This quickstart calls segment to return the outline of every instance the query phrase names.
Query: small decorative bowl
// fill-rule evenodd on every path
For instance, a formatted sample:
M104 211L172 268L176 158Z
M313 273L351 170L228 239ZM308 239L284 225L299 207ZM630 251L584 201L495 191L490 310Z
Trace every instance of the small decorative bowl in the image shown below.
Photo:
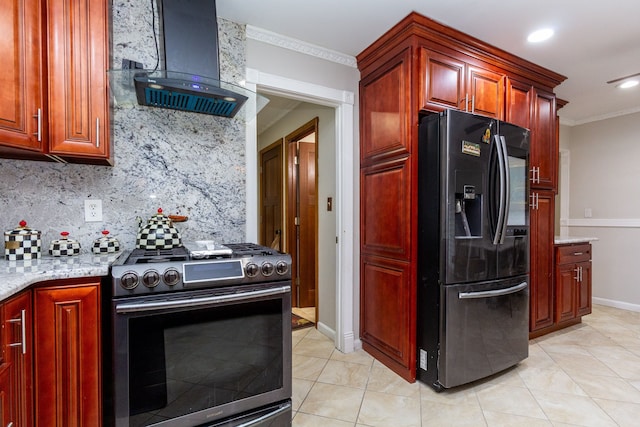
M102 230L103 237L94 240L92 248L92 252L95 254L108 254L118 252L120 249L120 245L118 240L114 237L108 236L109 232L108 230Z
M52 241L49 247L49 254L56 257L68 256L79 255L81 247L79 242L75 240L68 238L69 232L64 231L59 234L61 234L61 238Z

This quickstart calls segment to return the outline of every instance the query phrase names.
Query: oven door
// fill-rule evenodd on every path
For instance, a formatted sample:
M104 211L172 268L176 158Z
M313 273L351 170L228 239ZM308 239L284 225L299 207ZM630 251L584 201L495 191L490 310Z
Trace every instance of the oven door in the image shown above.
M114 300L112 304L113 322L113 402L116 427L153 426L194 426L205 425L244 426L271 425L268 420L286 411L290 422L291 372L291 306L290 285L288 281L251 286L211 289ZM251 423L252 414L258 414ZM265 408L273 408L272 414Z

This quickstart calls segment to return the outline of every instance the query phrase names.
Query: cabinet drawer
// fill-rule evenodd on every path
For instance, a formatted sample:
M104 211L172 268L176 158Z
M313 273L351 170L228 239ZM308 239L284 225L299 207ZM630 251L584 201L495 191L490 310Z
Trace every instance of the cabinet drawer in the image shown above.
M591 244L578 244L576 245L564 245L556 247L556 263L557 265L577 262L588 261L591 259Z

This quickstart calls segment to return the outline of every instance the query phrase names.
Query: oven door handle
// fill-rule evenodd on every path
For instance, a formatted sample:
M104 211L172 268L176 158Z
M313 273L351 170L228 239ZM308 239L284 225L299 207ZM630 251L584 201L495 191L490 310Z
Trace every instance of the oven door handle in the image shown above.
M127 313L143 312L160 310L182 308L188 308L208 306L237 302L258 298L284 294L290 292L290 286L282 286L280 287L230 294L210 296L194 298L170 299L165 299L158 301L147 301L135 303L124 303L116 304L115 309L116 313L120 314Z

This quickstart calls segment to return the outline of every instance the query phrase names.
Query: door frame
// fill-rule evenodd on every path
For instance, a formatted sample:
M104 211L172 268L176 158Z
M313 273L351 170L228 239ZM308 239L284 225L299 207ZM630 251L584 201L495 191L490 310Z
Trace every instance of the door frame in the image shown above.
M355 315L360 312L354 305L354 299L359 288L359 272L353 268L358 265L359 254L355 245L357 229L354 225L357 203L355 199L355 184L358 171L355 161L354 92L331 88L267 73L255 69L247 68L245 87L255 92L259 88L263 92L297 99L335 108L336 142L336 232L336 330L334 331L318 322L318 329L325 334L333 337L336 348L346 354L355 350ZM247 191L246 210L247 214L246 235L248 241L255 240L257 236L258 218L257 163L257 127L255 115L246 122L246 180ZM256 109L255 104L244 107ZM358 339L358 348L362 347Z

